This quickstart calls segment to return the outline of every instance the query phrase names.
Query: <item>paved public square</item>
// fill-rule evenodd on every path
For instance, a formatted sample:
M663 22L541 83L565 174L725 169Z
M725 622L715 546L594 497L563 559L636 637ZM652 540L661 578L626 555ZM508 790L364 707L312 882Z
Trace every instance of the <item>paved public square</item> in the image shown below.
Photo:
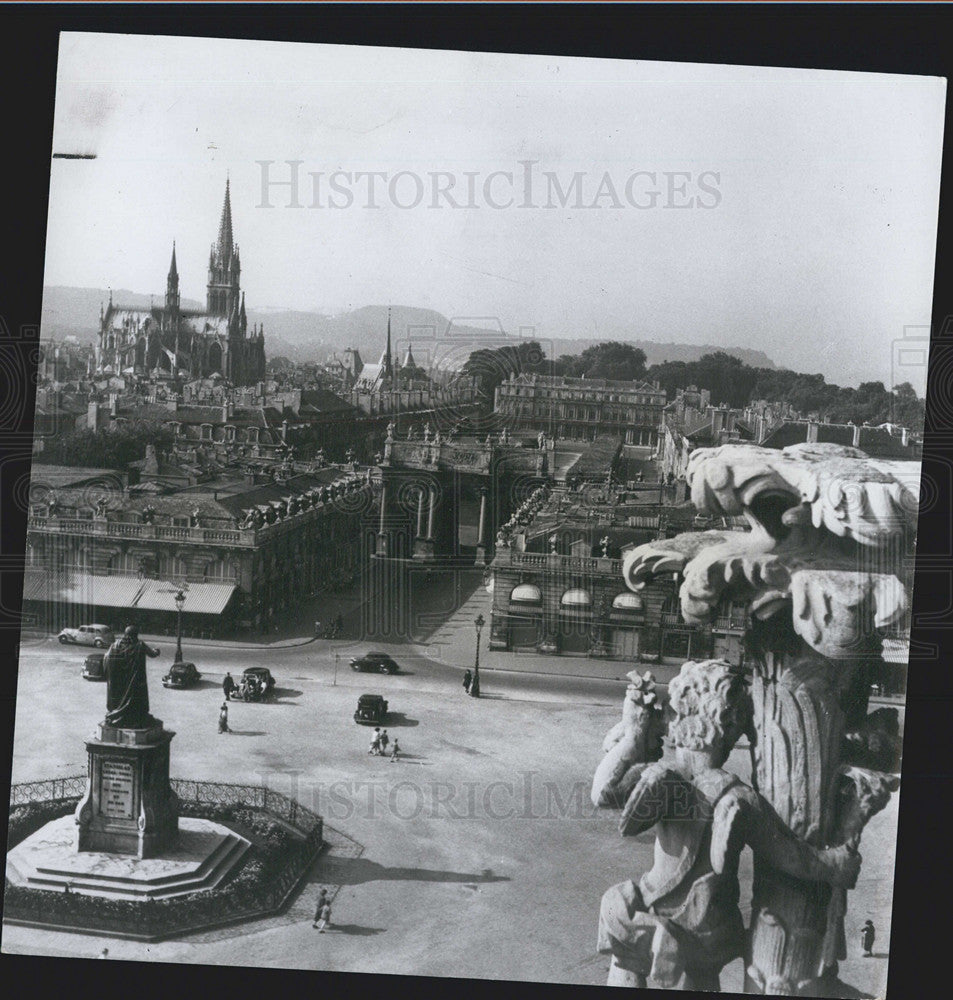
M608 960L594 951L600 895L610 885L651 865L652 834L623 839L616 832L616 814L593 810L587 794L604 734L620 717L623 684L486 672L479 701L464 696L457 668L393 649L404 671L395 677L356 674L347 669L350 646L341 645L336 672L332 647L316 643L269 649L192 644L184 650L205 674L199 688L168 691L159 682L172 657L174 643L161 638L162 656L148 663L152 710L177 734L172 744L172 775L245 784L267 782L325 815L329 845L288 910L278 917L151 945L5 925L2 951L94 958L107 943L111 958L594 984L604 983ZM13 782L82 773L86 765L83 741L103 714L106 686L81 679L83 650L39 639L24 645L19 670ZM886 980L897 807L897 798L869 824L861 845L865 861L859 888L849 895L847 930L850 958L842 966L842 978L865 993L882 996ZM273 704L229 703L231 736L216 733L222 676L256 662L268 665L276 677L279 695ZM368 754L370 731L351 719L359 693L380 692L391 702L388 730L404 752L398 763ZM321 936L311 926L314 898L322 885L334 892L333 929ZM876 959L860 959L859 928L869 916L878 928ZM725 989L741 988L741 962L736 960L722 975ZM747 752L738 748L728 766L747 776ZM750 857L743 856L742 901L750 894Z

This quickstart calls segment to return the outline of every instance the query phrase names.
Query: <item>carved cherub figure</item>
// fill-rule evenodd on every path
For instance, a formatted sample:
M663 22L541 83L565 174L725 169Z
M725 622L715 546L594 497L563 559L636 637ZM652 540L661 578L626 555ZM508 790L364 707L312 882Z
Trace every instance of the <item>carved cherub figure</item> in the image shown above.
M750 724L749 701L742 673L725 660L687 661L669 686L671 755L644 766L623 810L619 830L626 837L657 829L653 868L637 882L628 880L608 890L601 901L598 951L612 956L608 985L645 988L647 977L663 988L718 990L720 969L742 953L744 928L739 908L738 857L745 843L770 858L772 864L792 876L848 888L855 884L861 861L852 844L825 850L817 849L792 835L759 794L722 767L734 744Z

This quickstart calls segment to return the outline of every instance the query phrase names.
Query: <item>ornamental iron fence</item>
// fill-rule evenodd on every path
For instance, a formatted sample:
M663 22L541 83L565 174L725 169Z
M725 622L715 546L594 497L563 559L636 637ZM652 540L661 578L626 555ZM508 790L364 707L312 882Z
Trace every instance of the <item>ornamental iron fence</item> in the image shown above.
M181 816L202 812L203 805L244 807L257 810L290 827L300 836L279 857L251 859L225 886L167 899L135 901L96 896L80 892L64 893L6 883L3 917L9 922L91 934L101 934L149 941L189 934L214 927L265 917L281 910L312 865L323 844L323 819L290 797L261 786L173 779L169 782L179 798ZM70 812L85 793L87 778L84 774L11 785L11 807L34 807L18 824L16 815L11 816L9 844L10 848L50 820Z

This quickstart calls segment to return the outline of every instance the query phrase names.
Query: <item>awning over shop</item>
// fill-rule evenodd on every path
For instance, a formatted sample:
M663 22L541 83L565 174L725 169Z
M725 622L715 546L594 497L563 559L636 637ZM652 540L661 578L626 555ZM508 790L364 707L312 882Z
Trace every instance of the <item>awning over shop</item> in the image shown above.
M134 607L145 582L137 576L100 576L72 571L57 573L40 569L29 569L25 572L23 599L115 608L127 608Z
M168 581L141 578L137 576L100 576L72 571L58 573L29 567L24 574L24 600L53 602L113 608L135 608L150 610L177 612L173 597L178 590ZM221 614L237 588L235 582L223 583L189 583L183 613Z
M182 609L184 614L221 614L237 588L236 583L191 583L185 591L185 602ZM178 589L165 580L144 580L145 587L135 606L140 609L174 612L177 610L174 599Z

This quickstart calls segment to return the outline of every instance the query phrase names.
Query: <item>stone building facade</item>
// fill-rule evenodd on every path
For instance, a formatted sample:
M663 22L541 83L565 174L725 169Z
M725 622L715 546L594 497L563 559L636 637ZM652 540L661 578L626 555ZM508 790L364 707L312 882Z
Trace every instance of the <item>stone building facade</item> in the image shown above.
M354 573L359 565L362 540L361 524L375 500L364 477L333 468L213 492L198 488L161 496L100 482L80 487L51 488L44 485L43 466L33 469L23 608L50 628L93 620L118 627L133 622L145 628L171 632L175 623L174 588L186 582L189 587L183 613L186 634L222 634L238 629L266 629L274 618L328 583Z
M648 454L655 450L666 394L658 385L645 382L546 376L525 373L509 376L496 388L495 409L513 429L547 432L559 438L592 440L601 435L619 436L626 445L643 447Z
M624 587L620 559L588 554L520 551L514 547L498 550L492 564L493 601L489 639L490 649L599 657L624 660L677 664L693 658L724 657L739 665L743 660L742 637L749 621L743 608L726 605L709 626L686 625L679 609L676 579L652 581L638 595Z

